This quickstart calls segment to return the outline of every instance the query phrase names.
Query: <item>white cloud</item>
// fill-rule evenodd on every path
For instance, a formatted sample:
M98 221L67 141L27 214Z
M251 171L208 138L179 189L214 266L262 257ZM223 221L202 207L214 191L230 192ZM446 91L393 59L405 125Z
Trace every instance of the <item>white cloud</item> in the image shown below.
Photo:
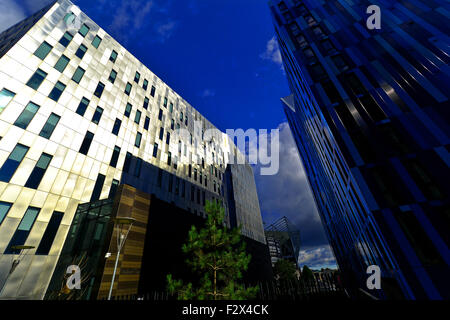
M207 89L203 90L201 94L200 95L200 96L205 98L206 97L212 97L216 95L216 94L215 90L211 89Z
M163 42L172 36L173 33L177 25L177 22L172 20L170 20L162 24L160 24L157 28L157 33L159 34L161 42L162 41Z
M274 35L267 43L266 45L266 49L261 55L260 53L260 58L261 58L265 60L269 60L273 62L279 66L282 70L284 70L283 66L282 59L277 40L276 39Z
M306 265L312 269L331 268L336 268L336 262L332 251L330 245L323 245L315 247L301 250L300 250L298 262L300 267Z
M0 33L27 17L26 16L25 11L13 1L9 0L0 0Z

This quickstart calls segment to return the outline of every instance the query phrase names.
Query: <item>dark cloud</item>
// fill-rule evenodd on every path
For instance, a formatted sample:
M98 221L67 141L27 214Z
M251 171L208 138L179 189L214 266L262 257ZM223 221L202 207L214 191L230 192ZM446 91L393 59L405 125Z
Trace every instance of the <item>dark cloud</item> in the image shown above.
M266 176L260 175L259 165L254 166L255 177L263 220L267 225L280 217L285 216L295 225L299 228L301 235L301 259L300 264L329 265L334 265L334 259L326 238L303 167L300 160L299 154L287 122L279 124L279 138L280 162L278 174L270 176Z

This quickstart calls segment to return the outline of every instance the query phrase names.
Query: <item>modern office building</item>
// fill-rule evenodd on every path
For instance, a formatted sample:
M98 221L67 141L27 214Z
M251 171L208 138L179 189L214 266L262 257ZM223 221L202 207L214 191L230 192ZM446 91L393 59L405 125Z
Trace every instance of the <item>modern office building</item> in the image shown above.
M282 102L317 204L325 230L347 284L367 290L367 265L378 265L381 269L382 289L369 292L380 297L404 297L408 299L450 299L450 293L450 213L449 198L450 176L449 165L450 105L448 100L450 90L448 1L437 0L368 1L364 0L345 1L283 0L269 3L279 45L291 93ZM371 14L366 13L369 6L376 4L381 10L381 29L369 29L366 22Z
M204 217L205 200L216 200L224 204L228 225L240 225L245 236L264 246L265 240L252 169L248 164L233 164L235 157L240 155L231 138L219 131L196 110L69 1L59 0L0 34L0 291L0 298L43 298L77 209L82 219L86 208L106 199L113 199L120 185L127 185L146 195L144 200L139 198L135 203L140 208L152 196L193 216ZM102 234L100 229L94 238ZM20 258L20 264L12 263ZM143 228L138 223L134 228Z
M293 262L298 269L298 261L300 249L300 231L291 223L287 217L284 216L268 226L265 227L266 242L269 248L269 254L270 252L272 266L274 266L277 261L281 259L287 260Z

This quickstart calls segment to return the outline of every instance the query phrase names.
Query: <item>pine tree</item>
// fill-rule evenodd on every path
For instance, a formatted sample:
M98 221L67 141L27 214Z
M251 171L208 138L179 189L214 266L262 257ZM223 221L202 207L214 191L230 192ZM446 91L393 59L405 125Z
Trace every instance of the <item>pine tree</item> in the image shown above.
M178 299L185 300L190 300L194 299L203 300L235 300L250 299L256 297L257 287L246 287L240 282L243 276L243 272L247 270L251 257L245 250L245 243L241 242L240 229L236 228L231 230L224 225L224 208L219 205L217 201L211 202L207 201L205 209L208 216L205 226L199 230L194 226L192 226L188 236L188 242L183 245L182 251L190 257L185 262L200 278L197 286L190 283L184 284L182 280L174 280L171 274L167 275L168 290L173 294L178 294Z

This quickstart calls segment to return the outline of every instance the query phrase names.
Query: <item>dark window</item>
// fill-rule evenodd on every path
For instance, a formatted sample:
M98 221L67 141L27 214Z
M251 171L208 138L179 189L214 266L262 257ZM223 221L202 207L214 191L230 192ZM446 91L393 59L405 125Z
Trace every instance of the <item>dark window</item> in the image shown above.
M87 132L85 136L81 146L79 152L85 155L87 155L88 152L94 136L94 134L88 131Z
M14 123L14 125L19 127L23 129L26 129L40 107L32 102L29 102L25 108Z
M57 232L63 217L63 212L54 211L45 231L38 247L35 254L38 255L48 255L49 253Z
M162 126L160 129L159 135L159 139L162 140L163 138L164 133L164 129Z
M194 168L194 178L195 182L197 179L197 170L198 169Z
M301 48L304 48L308 46L308 43L305 37L303 36L305 35L298 35L296 38L297 43L298 43Z
M327 39L321 42L321 44L323 49L328 53L333 52L335 49L333 45L330 40Z
M99 82L95 90L94 95L98 97L99 98L100 98L102 94L105 87L105 85L101 82Z
M164 99L163 106L166 107L167 107L168 100L167 97L164 97Z
M144 101L143 108L146 109L148 108L149 103L149 99L146 97L145 96Z
M192 184L191 186L191 201L194 201L195 193L195 188Z
M185 192L186 188L185 187L186 185L185 180L182 180L181 183L181 197L185 198L183 197L185 197Z
M185 124L187 127L188 123L188 117L186 114L185 119Z
M135 145L135 146L139 148L141 143L142 135L142 134L138 132L136 136Z
M150 118L146 116L144 124L144 129L147 130L149 129L150 119Z
M388 172L386 167L379 166L371 169L372 176L374 179L375 183L379 190L383 198L389 207L392 207L404 204L405 200L400 190L401 186L400 187L398 181Z
M180 121L183 122L183 112L181 112L180 115Z
M114 70L112 70L109 76L108 80L112 83L114 84L115 81L117 76L117 72Z
M83 37L85 37L89 31L91 29L85 24L83 24L80 29L79 32Z
M41 130L39 134L40 136L45 138L49 140L54 130L60 119L60 116L53 113L49 116L49 117Z
M200 204L200 189L197 189L197 203Z
M163 175L162 169L158 168L157 184L158 187L161 187L162 185L162 173Z
M166 144L169 145L170 143L170 132L167 132L166 139Z
M384 112L383 111L373 98L369 95L365 95L365 96L360 98L360 102L367 113L370 116L374 122L377 122L383 120L387 118Z
M130 168L132 156L132 154L128 152L127 151L123 167L123 171L128 173Z
M134 122L138 124L140 123L141 113L141 111L137 110L136 113Z
M168 164L170 167L171 163L171 152L168 152Z
M81 59L83 58L87 50L87 47L82 44L81 44L77 50L75 54L75 55Z
M125 116L129 118L130 115L132 110L132 105L129 103L127 103L126 108L124 114Z
M116 60L118 55L116 51L113 50L109 59L111 61L114 63Z
M114 149L111 159L110 163L109 165L115 168L117 164L120 153L121 148L117 146L115 146Z
M325 70L320 63L316 63L311 66L311 72L313 77L316 78L321 78L325 76L326 74Z
M36 50L34 53L34 55L35 55L42 60L46 59L45 58L52 49L53 48L51 45L44 41Z
M47 73L46 73L40 69L37 69L37 70L29 80L28 79L27 85L35 90L37 90L47 75Z
M90 202L96 201L100 199L101 194L103 187L105 179L105 175L99 173L91 196Z
M9 243L9 244L4 253L5 254L19 254L21 250L11 248L14 246L24 245L33 226L37 216L38 216L40 209L33 207L28 207L21 221Z
M134 175L137 177L141 176L140 175L142 164L142 159L138 158L136 160L135 170L134 171Z
M174 126L175 124L174 119L171 119L171 129L174 130Z
M412 211L407 211L405 212L396 212L395 216L401 227L407 239L408 239L421 262L425 265L438 264L442 263L443 261L432 242L429 238L416 218Z
M415 159L406 160L404 164L409 173L416 183L421 190L428 199L436 200L444 200L444 194L440 187L434 182L432 177L428 173L424 167Z
M96 48L98 48L102 40L98 35L96 35L92 42L92 45Z
M156 143L154 144L153 153L153 157L157 157L158 149L158 144Z
M205 206L206 204L206 198L205 191L202 191L202 205Z
M119 132L121 125L121 120L116 118L113 128L112 133L117 136Z
M333 61L338 70L342 72L348 70L349 68L349 67L342 56L343 55L334 55L336 56L332 56L331 58Z
M64 71L70 60L69 58L64 55L62 55L55 65L54 68L60 72L62 73Z
M357 76L353 73L346 75L346 81L349 88L353 91L355 95L363 94L367 91L366 90L361 82Z
M380 125L378 127L382 134L385 140L391 147L393 154L406 154L412 151L407 141L401 136L397 130L392 124L393 123L388 122Z
M147 90L148 86L148 80L146 79L144 79L143 84L143 89L146 90Z
M140 73L136 71L134 81L137 83L139 83L140 77Z
M80 67L78 67L74 73L72 79L74 81L77 83L79 83L84 75L85 71L85 70Z
M76 113L82 116L84 116L86 110L88 105L89 105L90 101L87 99L83 97L81 101L80 102L79 106L77 108Z
M162 109L159 109L158 120L162 120L163 113Z
M35 167L31 173L25 185L25 187L35 189L37 189L47 169L49 164L52 159L52 156L48 154L44 153L43 153L37 162Z
M188 177L191 178L192 174L192 167L190 163L188 166Z
M70 33L66 32L62 37L59 42L61 44L65 47L67 47L70 42L73 38L73 37Z
M172 114L173 110L173 105L172 101L169 105L169 110Z
M151 92L152 93L150 93L153 98L155 96L155 92L156 88L153 86L152 85Z
M315 27L313 30L313 32L316 36L321 37L325 36L325 34L322 29L321 27Z
M50 96L48 97L57 102L62 94L66 87L66 85L65 85L59 81L58 81L52 90L49 95Z
M126 87L124 92L128 95L130 94L132 86L129 82L128 84L127 82Z
M3 221L12 205L12 203L8 203L6 202L0 201L0 226Z
M119 181L115 179L113 179L110 190L108 197L108 198L113 199L117 191L119 185Z
M92 118L92 122L96 124L98 124L101 118L103 111L104 110L100 107L97 107L95 112Z

